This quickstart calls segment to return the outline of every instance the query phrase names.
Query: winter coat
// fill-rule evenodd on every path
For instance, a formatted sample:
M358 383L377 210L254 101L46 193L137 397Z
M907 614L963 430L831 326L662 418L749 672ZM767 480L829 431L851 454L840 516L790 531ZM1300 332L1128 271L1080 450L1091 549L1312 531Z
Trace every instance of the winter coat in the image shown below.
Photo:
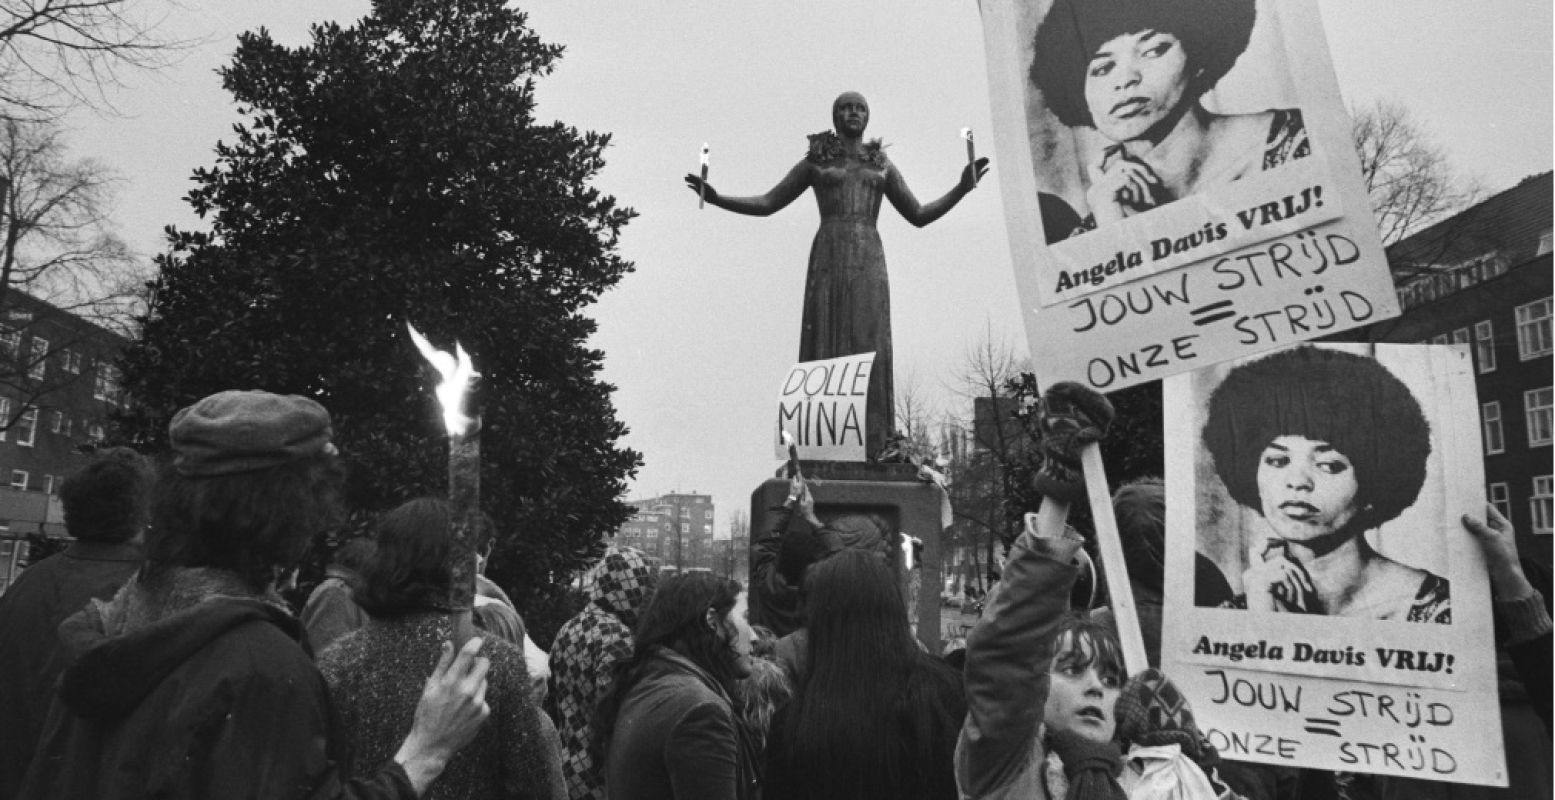
M561 737L564 775L571 800L605 800L603 773L590 756L595 708L610 689L615 663L631 657L633 646L631 630L656 585L656 567L640 552L630 547L613 546L585 576L587 603L583 610L560 627L550 653L550 674L546 704Z
M440 645L452 635L452 617L444 613L425 613L393 618L374 618L365 626L345 635L319 657L318 663L347 737L355 764L376 764L392 758L412 723L426 676L431 673L440 655ZM559 800L565 796L554 729L533 700L521 650L509 642L494 638L486 640L480 653L491 661L485 698L492 712L477 738L454 756L424 797L428 800L451 798L528 798Z
M415 798L404 770L390 761L366 781L346 783L341 765L345 762L344 740L330 705L326 685L303 646L304 629L275 599L252 596L232 573L212 569L170 569L154 579L133 579L108 603L95 601L60 627L61 640L73 658L62 674L59 691L20 798L191 798Z
M311 650L316 654L321 653L334 641L341 636L366 624L369 616L354 599L354 593L350 583L351 573L337 566L331 566L326 569L326 578L312 592L304 605L300 618L306 630Z
M679 653L661 647L636 673L637 679L621 702L607 749L605 776L609 800L746 800L760 795L753 743L736 716L729 696L709 674Z
M57 632L62 620L82 609L92 599L108 599L133 575L143 557L140 548L134 544L75 541L62 552L44 559L23 571L0 599L0 721L0 796L0 800L14 798L40 737L59 673L63 667Z
M1051 800L1044 777L1046 750L1043 743L1043 714L1049 689L1056 632L1068 609L1069 593L1079 570L1073 562L1080 540L1037 538L1024 531L1011 548L999 591L993 594L987 609L968 638L964 674L968 712L955 753L956 780L962 796L971 799Z

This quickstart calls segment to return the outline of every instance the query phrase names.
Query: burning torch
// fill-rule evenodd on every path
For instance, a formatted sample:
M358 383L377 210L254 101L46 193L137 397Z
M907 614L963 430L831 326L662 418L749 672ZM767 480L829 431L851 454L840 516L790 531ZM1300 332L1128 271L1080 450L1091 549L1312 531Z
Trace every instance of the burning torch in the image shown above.
M467 352L456 341L454 354L435 349L423 335L407 322L407 328L416 347L426 361L440 374L442 381L435 389L449 441L448 490L454 518L453 537L449 565L451 576L450 606L455 611L454 648L458 648L473 635L472 615L475 584L476 537L480 514L480 419L478 413L466 410L473 407L473 390L479 377Z

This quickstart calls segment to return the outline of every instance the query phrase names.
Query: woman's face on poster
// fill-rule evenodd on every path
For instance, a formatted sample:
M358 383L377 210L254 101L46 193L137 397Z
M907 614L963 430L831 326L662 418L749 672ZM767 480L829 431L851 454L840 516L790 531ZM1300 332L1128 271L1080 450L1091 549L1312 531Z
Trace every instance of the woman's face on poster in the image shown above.
M1306 541L1344 529L1355 516L1359 486L1351 460L1326 442L1293 435L1278 436L1268 444L1260 456L1257 479L1262 514L1280 538L1293 541Z
M1112 141L1120 143L1142 137L1156 125L1169 117L1187 95L1189 84L1189 68L1187 56L1179 39L1170 33L1152 29L1116 37L1098 47L1087 66L1084 91L1087 107L1097 130Z

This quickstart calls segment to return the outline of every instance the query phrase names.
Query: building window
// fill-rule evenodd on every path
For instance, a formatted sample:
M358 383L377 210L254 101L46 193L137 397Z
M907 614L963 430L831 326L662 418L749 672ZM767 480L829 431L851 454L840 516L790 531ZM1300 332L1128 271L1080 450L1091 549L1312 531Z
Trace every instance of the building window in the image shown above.
M93 443L101 443L105 438L105 434L103 426L99 424L90 425L88 438Z
M23 491L27 489L29 478L28 472L20 470L13 470L10 484L11 488Z
M50 424L50 432L54 434L60 434L64 428L64 412L56 410L51 413Z
M1460 328L1453 331L1452 340L1454 344L1466 344L1470 343L1470 334L1468 328Z
M1540 235L1535 256L1540 256L1552 252L1552 237L1555 237L1555 232L1547 230Z
M1552 350L1551 309L1551 297L1517 307L1515 311L1520 359L1526 360L1550 354Z
M680 525L680 529L681 533L690 533L690 527L689 523L682 522Z
M1446 333L1442 333L1434 337L1430 340L1431 344L1442 345L1451 343L1450 334Z
M710 520L711 520L713 516L713 512L710 508L704 511L704 518Z
M49 346L48 340L35 336L30 340L29 365L28 374L31 379L42 380L46 376L47 357Z
M63 426L62 435L69 437L72 435L73 429L73 420L66 416L63 421Z
M94 382L94 399L102 401L113 401L117 388L117 376L115 368L111 365L106 363L100 363L98 367Z
M17 446L30 447L34 446L38 416L38 409L30 408L17 420Z
M9 426L11 422L11 403L9 398L0 397L0 442L5 441L7 437Z
M1482 374L1493 371L1496 366L1495 357L1493 327L1492 322L1488 320L1477 322L1474 327L1475 347L1478 372Z
M1485 455L1491 455L1503 453L1505 448L1500 406L1498 401L1482 403L1482 432Z
M19 331L8 328L4 328L0 330L0 351L3 351L5 355L16 355L19 350L21 335Z
M1552 534L1552 516L1555 516L1555 495L1552 491L1552 476L1548 475L1533 478L1533 493L1530 499L1530 510L1534 534Z
M81 370L81 360L80 353L72 349L64 350L63 357L63 367L66 372L73 374L79 374Z
M647 533L647 538L652 539L657 539L659 532L657 529L649 529Z
M1488 490L1488 499L1490 504L1505 518L1509 520L1511 516L1509 487L1505 482L1489 483Z
M1532 447L1552 444L1552 386L1524 392L1524 400L1529 446Z

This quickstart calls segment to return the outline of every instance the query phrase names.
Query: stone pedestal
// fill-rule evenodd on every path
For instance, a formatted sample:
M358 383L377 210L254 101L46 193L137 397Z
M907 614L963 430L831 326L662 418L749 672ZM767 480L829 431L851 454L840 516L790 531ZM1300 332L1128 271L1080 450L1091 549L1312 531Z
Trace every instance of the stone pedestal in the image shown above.
M879 465L848 462L801 462L801 468L815 498L817 516L825 523L849 513L872 513L885 520L891 528L891 565L898 575L903 594L907 599L908 576L902 568L901 533L923 541L917 609L908 608L913 617L918 637L931 654L940 654L941 568L941 508L946 494L938 486L916 479L917 467L898 464ZM751 495L752 584L756 583L754 549L771 525L772 509L781 508L787 496L789 485L787 478L773 478L762 483ZM753 607L761 598L752 595Z

